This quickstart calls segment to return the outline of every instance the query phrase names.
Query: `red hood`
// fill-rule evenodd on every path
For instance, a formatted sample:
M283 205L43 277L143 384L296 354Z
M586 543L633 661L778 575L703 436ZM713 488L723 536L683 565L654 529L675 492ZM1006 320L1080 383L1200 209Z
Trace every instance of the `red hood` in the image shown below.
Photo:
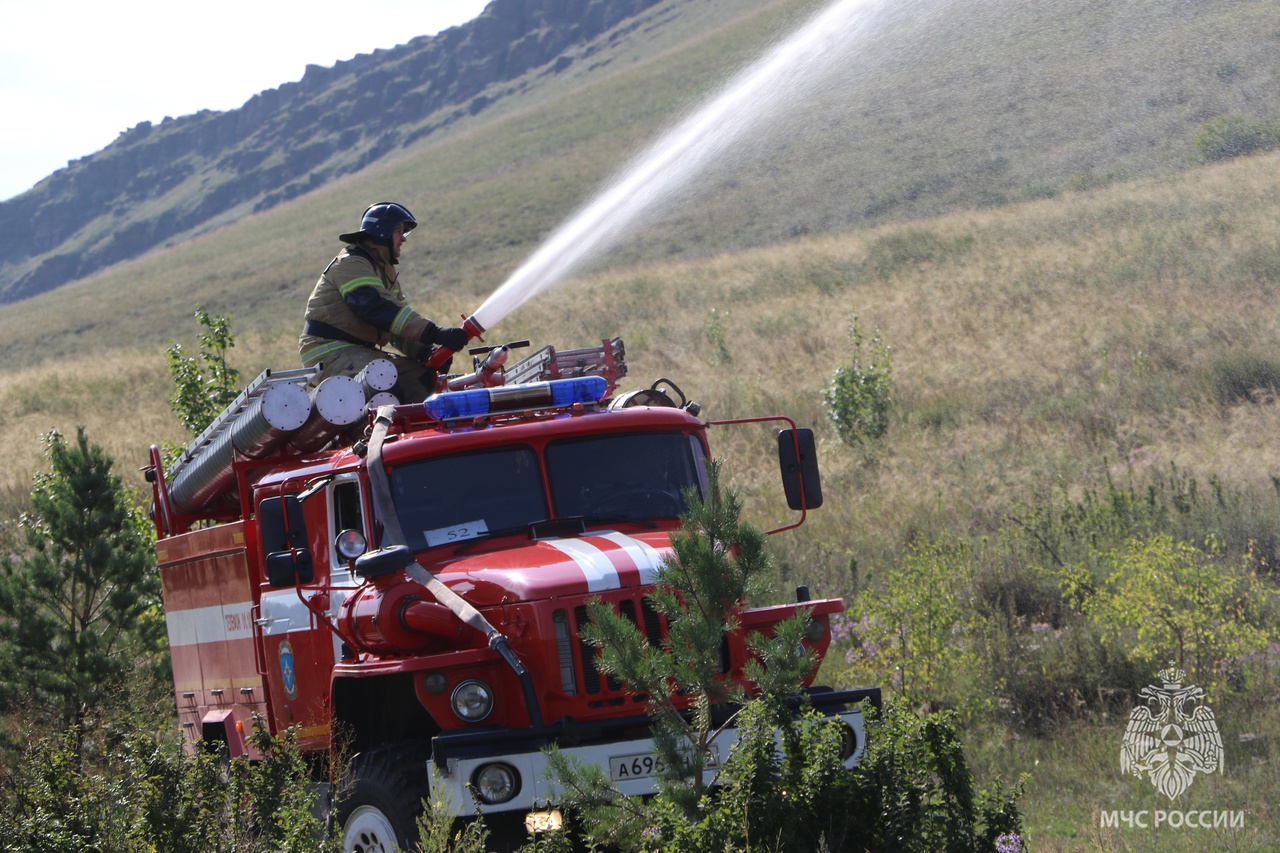
M594 531L578 537L543 539L516 547L478 553L427 567L450 587L478 607L592 593L652 584L663 560L671 551L668 531L653 531L631 534L608 531Z

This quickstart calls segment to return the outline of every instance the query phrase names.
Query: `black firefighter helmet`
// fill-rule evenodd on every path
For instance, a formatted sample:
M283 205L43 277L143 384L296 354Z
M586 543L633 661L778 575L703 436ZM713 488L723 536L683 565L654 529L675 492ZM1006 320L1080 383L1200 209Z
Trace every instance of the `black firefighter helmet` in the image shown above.
M416 218L402 205L394 202L382 201L369 206L363 214L359 231L340 234L338 239L345 243L354 243L367 237L385 245L390 245L392 233L398 225L404 224L404 233L408 233L417 226Z

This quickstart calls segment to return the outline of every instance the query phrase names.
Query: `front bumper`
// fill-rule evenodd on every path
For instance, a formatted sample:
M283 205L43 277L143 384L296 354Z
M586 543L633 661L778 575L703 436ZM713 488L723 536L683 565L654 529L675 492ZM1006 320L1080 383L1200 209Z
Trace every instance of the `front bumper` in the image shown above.
M432 754L436 778L432 783L443 786L442 796L457 816L533 810L555 802L561 791L550 777L544 747L556 743L561 754L584 765L597 765L612 776L617 790L628 797L655 794L657 777L640 757L652 755L654 745L647 717L638 717L598 724L567 724L536 730L444 733L433 739ZM862 708L865 702L880 710L882 697L878 687L813 693L793 704L811 706L827 717L843 720L852 739L852 750L844 762L847 767L855 766L866 751L865 724ZM512 798L495 805L478 800L473 793L478 773L494 763L504 764L517 775L518 786ZM714 740L721 763L726 759L738 739L737 729L729 727ZM712 785L717 768L707 769L704 782ZM625 757L630 761L624 766L618 760Z

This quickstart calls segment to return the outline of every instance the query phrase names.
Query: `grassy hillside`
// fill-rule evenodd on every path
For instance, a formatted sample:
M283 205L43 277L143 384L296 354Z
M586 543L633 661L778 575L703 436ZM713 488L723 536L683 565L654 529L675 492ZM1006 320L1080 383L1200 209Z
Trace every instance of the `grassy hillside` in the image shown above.
M1280 117L1275 26L1267 2L1155 3L1121 7L1108 3L953 2L893 5L919 13L854 40L840 73L816 100L798 102L788 114L761 117L762 133L733 151L666 216L632 237L605 260L610 265L696 257L836 230L988 206L1146 175L1170 174L1190 166L1196 134L1216 114L1241 114L1262 122ZM533 74L502 89L493 107L381 164L282 206L33 300L0 309L0 359L8 368L144 341L158 344L180 332L194 303L237 315L240 327L290 335L314 275L336 248L334 239L372 198L399 197L427 223L417 242L431 247L405 263L411 297L443 317L470 311L615 169L671 121L818 5L806 0L674 2L655 8L653 26L614 33L588 48L564 75Z
M1213 511L1224 546L1269 570L1280 552L1280 453L1276 449L1280 327L1272 302L1280 271L1280 156L1266 155L1194 171L997 208L815 238L698 261L635 265L554 289L512 315L501 336L578 345L619 332L627 340L633 387L665 375L702 403L708 418L784 411L819 429L827 503L803 528L773 541L787 582L807 582L820 594L853 594L852 562L867 597L896 570L909 543L931 536L1002 537L1039 501L1078 500L1111 478L1122 490L1197 480L1207 498L1211 482L1224 503ZM153 346L139 346L55 367L12 369L0 377L0 436L10 450L4 516L11 518L28 471L37 464L40 432L85 423L137 485L146 443L181 435L167 408L161 353ZM1096 809L1113 807L1114 752L1125 713L1122 699L1114 723L1068 730L1053 740L1009 741L1014 728L970 733L979 767L1032 773L1025 804L1041 850L1135 844L1135 849L1194 849L1151 845L1096 831ZM834 367L848 361L847 323L855 312L890 345L897 400L887 438L859 452L841 444L825 420L821 395ZM1244 849L1265 849L1270 808L1250 793L1271 790L1271 763L1253 763L1230 739L1247 731L1271 738L1275 719L1239 703L1221 709L1230 749L1227 775L1214 796L1253 810ZM774 475L755 437L728 430L713 434L760 521L769 521ZM291 357L292 336L251 330L241 333L234 360L247 375ZM1047 593L1026 570L1049 559L1041 552L1008 569L1026 595ZM829 678L846 679L837 652ZM191 344L195 324L187 323L178 337ZM1064 774L1077 780L1064 797Z
M1221 403L1223 376L1274 356L1278 332L1270 302L1280 271L1277 159L1263 156L1181 174L1056 198L811 239L699 261L637 265L552 289L508 318L496 336L576 345L619 333L627 339L635 380L669 375L703 402L712 418L779 409L822 425L821 389L847 354L847 321L857 311L865 328L879 327L893 349L899 413L890 444L871 463L833 445L827 463L835 507L859 506L857 523L816 521L814 541L852 527L860 538L892 540L893 519L937 502L959 519L969 508L1108 464L1157 468L1170 462L1265 487L1280 461L1267 438L1270 398L1246 406ZM81 421L126 465L141 464L144 444L180 435L167 413L162 339L172 337L192 347L196 330L185 299L177 293L132 308L137 319L172 310L174 324L129 346L95 347L95 310L86 298L80 328L61 342L77 354L56 364L9 368L0 375L0 431L12 453L7 482L24 482L38 452L37 435L54 427L67 431ZM294 323L270 326L227 295L209 308L233 313L240 340L233 356L247 378L268 366L293 365ZM264 274L239 260L233 248L251 246L250 235L239 229L221 236L242 278ZM476 295L437 294L440 317L473 309ZM199 264L183 265L171 275L199 278ZM213 242L180 250L213 257ZM824 576L839 579L842 562L834 557ZM269 245L286 254L284 238Z

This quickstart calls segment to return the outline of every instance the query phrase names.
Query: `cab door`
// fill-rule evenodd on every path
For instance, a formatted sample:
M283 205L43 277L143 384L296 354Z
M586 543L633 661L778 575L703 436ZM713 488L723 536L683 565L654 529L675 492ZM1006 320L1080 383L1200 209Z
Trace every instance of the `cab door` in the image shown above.
M334 538L343 526L355 523L364 528L359 485L354 475L343 475L300 494L265 498L258 507L266 579L261 596L259 624L267 679L273 697L274 729L299 726L299 743L305 748L326 746L330 735L330 683L333 666L341 654L341 642L332 628L342 601L352 585L344 562L335 565Z

